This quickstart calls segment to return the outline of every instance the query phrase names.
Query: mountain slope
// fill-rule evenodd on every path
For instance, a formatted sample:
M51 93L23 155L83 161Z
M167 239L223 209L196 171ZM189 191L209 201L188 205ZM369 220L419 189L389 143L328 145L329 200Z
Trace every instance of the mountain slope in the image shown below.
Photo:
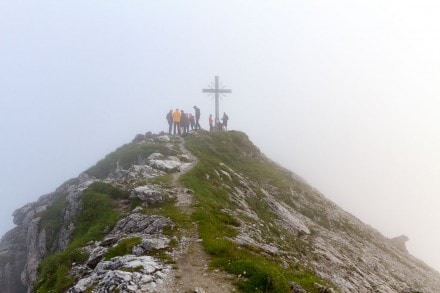
M18 226L3 236L0 246L0 287L3 292L25 292L29 289L38 292L185 292L230 292L236 290L247 292L438 292L440 287L440 274L407 253L399 239L391 241L335 205L293 173L268 160L241 132L210 133L199 131L182 138L155 135L137 136L133 142L123 146L74 179L67 181L53 193L41 197L37 202L26 205L14 212L14 223Z

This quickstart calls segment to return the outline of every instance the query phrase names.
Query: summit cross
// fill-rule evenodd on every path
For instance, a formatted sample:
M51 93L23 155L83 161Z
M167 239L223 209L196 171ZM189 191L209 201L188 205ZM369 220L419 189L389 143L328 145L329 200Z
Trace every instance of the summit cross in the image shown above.
M217 76L215 76L215 81L214 88L204 89L202 89L202 92L205 93L214 93L215 97L215 125L216 127L219 123L219 94L224 94L233 92L230 90L232 89L220 89L219 86L219 77Z

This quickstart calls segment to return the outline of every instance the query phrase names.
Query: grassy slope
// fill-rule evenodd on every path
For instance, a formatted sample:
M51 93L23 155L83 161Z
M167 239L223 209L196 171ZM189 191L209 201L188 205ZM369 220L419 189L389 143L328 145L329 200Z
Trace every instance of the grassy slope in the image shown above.
M34 289L35 292L62 292L71 286L75 280L68 273L73 263L84 262L89 256L80 249L89 241L96 241L102 239L108 229L114 226L119 218L119 214L116 208L117 201L129 195L107 184L96 182L89 187L84 193L81 199L83 208L77 218L75 224L75 228L72 234L72 238L69 244L65 250L45 257L39 267L38 273L39 277ZM42 215L42 227L49 226L45 223L51 224L61 217L61 210L64 205L54 205ZM99 209L95 208L99 205Z
M264 254L255 247L238 245L230 239L237 235L240 222L226 211L235 209L229 197L232 188L241 184L239 179L233 177L229 186L217 178L214 170L228 170L219 163L225 164L251 180L257 197L247 199L247 204L266 222L272 224L270 229L264 232L266 238L280 241L280 235L286 235L286 231L276 227L276 216L263 200L264 196L259 187L269 187L277 190L278 196L291 205L294 205L289 192L291 188L303 190L301 183L293 183L289 172L280 168L262 157L259 151L244 134L239 132L213 133L201 132L197 135L186 137L186 145L199 159L197 166L181 178L184 185L194 190L197 202L192 220L198 221L199 232L206 250L213 258L213 265L222 268L236 275L242 275L237 284L243 292L289 292L289 281L294 281L311 292L317 291L313 286L314 282L327 284L312 273L302 268L300 264L282 265L279 258ZM84 194L81 199L84 207L76 222L71 241L65 251L53 254L45 258L39 268L39 279L35 288L35 292L61 292L73 284L74 280L68 276L68 272L73 262L83 262L87 257L80 248L90 241L103 239L104 232L114 225L121 215L116 207L118 201L126 197L125 193L107 184L95 183ZM159 143L139 144L130 143L124 146L107 156L86 172L98 178L104 178L119 164L126 168L154 152L160 152L166 155L177 154ZM179 227L185 229L192 221L180 213L171 200L143 212L159 214L170 217ZM52 231L59 230L62 224L59 220L66 203L63 196L59 196L55 205L42 215L42 226ZM138 239L129 239L107 255L107 258L128 250L137 243ZM308 245L302 241L293 237L286 237L285 242L301 251ZM153 180L165 187L170 187L171 181L169 174ZM99 204L100 208L99 213L92 207ZM207 174L212 179L206 180Z
M249 246L240 246L231 240L238 232L239 221L230 215L227 211L235 209L234 204L229 197L234 185L240 185L239 179L234 177L229 185L216 176L215 170L221 170L225 168L221 163L246 176L249 181L253 182L252 187L257 196L253 198L247 198L247 204L272 228L264 232L266 239L280 240L280 235L286 235L282 228L277 228L276 222L277 218L265 201L262 201L261 187L275 189L281 199L293 205L289 192L290 188L304 189L300 183L292 181L290 173L264 158L256 147L250 142L245 134L231 131L226 133L200 133L186 138L186 147L199 158L199 164L182 178L183 184L194 190L197 202L196 210L193 216L199 225L199 232L206 250L213 258L213 265L222 268L231 273L244 276L236 283L243 292L289 292L289 281L293 281L311 292L318 290L313 285L314 281L325 285L327 283L310 272L302 268L300 264L286 265L276 256L268 256L261 252L258 248ZM291 235L287 242L300 244L302 250L307 244Z
M64 224L62 219L66 203L66 194L56 194L53 204L46 209L41 215L41 222L40 229L46 230L49 253L43 260L38 269L38 278L34 286L34 292L63 292L77 281L68 273L73 263L83 263L89 256L80 249L90 241L99 241L105 236L105 232L110 230L121 216L121 211L118 207L119 200L128 200L128 193L108 184L100 182L95 182L85 191L81 198L82 209L75 222L75 227L68 245L64 251L58 252L51 251L58 239L58 234ZM152 143L130 143L123 146L108 155L85 172L102 180L119 165L128 168L140 159L144 159L154 152L159 152L166 155L176 155L176 151L167 148L161 143L150 142ZM189 223L189 219L177 211L173 201L168 200L159 206L155 206L143 211L146 213L162 215L170 218L174 221L180 223L183 227ZM126 254L140 239L134 238L125 240L106 254L106 258ZM167 187L171 184L171 175L166 175L140 182L138 184L152 183ZM132 207L137 205L136 199L131 199ZM161 256L160 252L156 253Z

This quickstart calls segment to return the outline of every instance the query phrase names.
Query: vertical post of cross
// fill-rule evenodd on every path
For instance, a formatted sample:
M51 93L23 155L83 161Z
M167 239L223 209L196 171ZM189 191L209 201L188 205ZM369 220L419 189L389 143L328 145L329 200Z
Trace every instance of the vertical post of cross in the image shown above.
M215 125L218 125L219 121L219 93L218 91L219 87L219 80L218 76L215 76Z
M220 89L219 86L219 77L217 76L215 76L214 88L204 89L202 89L202 92L205 93L213 93L215 97L215 126L216 130L219 124L220 124L219 111L219 95L222 94L230 93L233 92L229 89Z

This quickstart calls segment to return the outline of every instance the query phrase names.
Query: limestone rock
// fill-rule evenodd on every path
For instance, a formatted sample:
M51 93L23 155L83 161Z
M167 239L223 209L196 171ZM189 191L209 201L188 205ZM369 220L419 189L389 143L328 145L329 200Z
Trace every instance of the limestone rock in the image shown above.
M124 255L126 256L116 257L108 261L103 261L98 264L90 275L81 279L70 289L66 292L73 293L85 292L92 284L94 287L94 292L98 292L102 293L119 291L124 292L153 292L157 285L163 282L164 277L171 269L170 265L164 265L150 256L144 256Z
M183 164L179 161L171 160L150 160L148 164L152 167L156 169L170 173L171 172L177 172L180 170L180 166Z
M307 291L305 290L299 285L294 282L291 282L289 283L290 287L290 292L293 293L306 293Z
M131 192L130 197L134 198L136 197L140 199L149 205L153 205L163 201L164 197L158 186L148 185L144 185L146 186L141 186L137 187Z
M128 169L126 170L119 166L119 167L115 170L108 176L108 180L113 181L121 180L140 179L144 179L153 178L157 176L160 176L166 174L162 171L157 169L152 168L151 166L145 165L133 165Z
M400 235L400 236L392 238L389 241L390 243L402 251L408 253L408 251L406 247L406 242L410 239L405 235Z
M164 155L160 153L154 153L150 155L147 159L148 160L160 160L164 159Z
M169 219L161 216L155 215L144 215L135 213L137 214L131 214L127 217L119 221L114 228L113 233L138 233L149 234L160 233L164 227L169 227L173 225L173 222Z

